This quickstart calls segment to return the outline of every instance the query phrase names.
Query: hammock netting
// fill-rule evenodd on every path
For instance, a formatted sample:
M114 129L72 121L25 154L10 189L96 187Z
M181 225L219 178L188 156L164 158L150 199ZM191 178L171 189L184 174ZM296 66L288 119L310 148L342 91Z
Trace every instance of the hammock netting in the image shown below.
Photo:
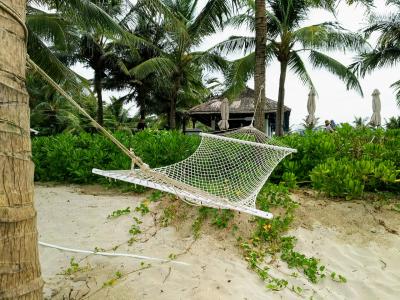
M91 121L96 128L132 159L133 165L138 165L139 169L108 171L93 169L93 173L107 177L145 186L174 194L184 200L193 204L240 211L265 218L273 218L271 213L256 209L256 199L258 194L273 170L284 157L297 150L283 146L252 126L225 132L220 135L200 134L202 139L198 149L188 158L180 162L164 167L151 169L144 162L91 117L70 95L28 57L27 65L38 73L76 108Z
M282 159L297 150L282 146L278 141L268 138L265 134L250 126L228 132L222 133L221 135L201 133L201 143L195 152L184 160L168 166L146 170L140 169L108 171L93 169L93 173L112 178L144 186L174 194L186 201L193 204L219 208L236 210L265 218L272 218L272 214L256 209L256 199L258 194L273 170Z

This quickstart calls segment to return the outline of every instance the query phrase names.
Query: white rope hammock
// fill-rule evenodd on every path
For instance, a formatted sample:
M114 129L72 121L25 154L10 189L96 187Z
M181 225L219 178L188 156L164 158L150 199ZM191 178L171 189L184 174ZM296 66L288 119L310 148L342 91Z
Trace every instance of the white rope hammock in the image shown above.
M229 209L240 211L264 218L273 218L272 214L256 209L256 197L271 173L280 161L287 155L297 151L290 148L279 146L261 132L251 126L240 129L224 134L224 136L201 133L201 143L195 152L185 160L165 167L152 169L153 173L144 172L140 169L108 171L93 169L93 173L107 177L140 185L174 194L187 201L194 204L218 208ZM169 184L170 179L175 183Z
M171 193L192 204L240 211L264 218L273 218L271 213L256 209L255 205L257 195L274 169L281 160L289 154L297 150L282 146L251 125L247 127L224 133L223 135L200 134L202 139L198 149L188 158L180 162L164 167L151 169L133 151L128 149L103 127L99 124L67 93L40 68L33 61L28 58L27 62L28 66L38 73L86 117L91 120L92 124L126 154L132 159L132 170L103 171L93 168L93 173ZM139 166L135 170L133 166Z

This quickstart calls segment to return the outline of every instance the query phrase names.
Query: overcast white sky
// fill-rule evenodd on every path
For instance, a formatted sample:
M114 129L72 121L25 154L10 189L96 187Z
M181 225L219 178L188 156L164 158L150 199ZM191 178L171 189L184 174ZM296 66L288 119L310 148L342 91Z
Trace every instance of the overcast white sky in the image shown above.
M389 85L400 78L399 66L388 69L378 70L360 80L364 93L364 99L354 91L347 91L344 84L338 79L324 71L314 70L309 66L309 71L318 92L316 116L320 118L320 124L326 119L333 119L337 122L352 122L355 116L360 117L370 117L372 113L372 91L376 88L381 91L382 111L382 118L387 119L392 116L400 115L400 109L396 104L393 90ZM286 90L285 105L292 108L290 124L294 127L298 127L307 114L306 106L308 90L294 75L289 72L286 81ZM366 19L364 7L358 6L348 7L343 3L339 5L337 19L345 28L354 31L360 30L365 24ZM267 98L277 99L278 92L279 66L276 61L267 67L266 90ZM207 49L233 35L249 35L245 29L238 30L229 28L206 39L200 49ZM334 17L322 10L314 10L310 15L309 25L330 20L335 21ZM346 65L352 63L355 53L333 53L331 55ZM377 0L375 4L377 12L387 14L391 8L385 7L385 0ZM93 76L91 70L83 69L81 65L74 69L84 76L89 78ZM107 92L106 97L122 95L112 92ZM252 88L254 83L251 79L248 84ZM204 4L207 0L199 0L200 5Z

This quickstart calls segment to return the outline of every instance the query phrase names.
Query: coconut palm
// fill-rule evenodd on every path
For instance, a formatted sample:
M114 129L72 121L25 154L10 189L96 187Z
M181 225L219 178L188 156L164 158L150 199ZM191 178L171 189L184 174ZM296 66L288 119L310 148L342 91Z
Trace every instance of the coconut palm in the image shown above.
M146 115L151 111L153 106L158 107L156 98L154 99L154 91L159 87L158 76L153 76L156 71L160 77L168 76L168 70L165 75L159 69L139 77L135 75L135 68L148 60L153 60L160 56L160 51L157 49L163 49L167 42L165 38L166 32L166 28L147 16L147 8L145 7L136 5L126 16L127 19L131 18L135 19L135 25L128 29L135 35L146 37L146 40L154 47L137 47L134 51L125 45L117 43L113 43L113 51L121 64L113 66L105 81L103 86L107 89L120 90L126 90L130 91L120 100L124 103L135 101L136 105L139 109L141 118L144 119Z
M254 103L256 108L255 115L255 127L261 130L264 130L265 115L264 111L265 103L265 93L266 89L265 87L266 69L265 71L266 63L266 33L267 29L266 6L266 0L244 0L243 2L252 7L255 14L255 21L252 27L255 32L255 57L254 84L255 96ZM328 7L332 10L334 0L310 0L309 5Z
M160 94L168 103L168 112L169 128L173 129L176 128L176 122L177 104L185 98L191 98L196 95L196 91L193 87L199 87L199 74L202 74L205 69L214 70L222 70L225 66L225 62L219 55L205 51L197 51L195 50L203 41L208 36L216 32L223 24L226 16L230 15L232 8L232 1L224 0L209 0L199 12L198 1L194 0L169 0L163 2L162 11L170 11L173 17L161 19L161 21L167 29L167 33L165 37L165 48L161 50L160 56L151 59L138 66L129 71L135 78L140 79L145 77L154 72L156 66L161 62L169 67L169 75L160 81ZM187 96L189 92L193 96Z
M90 124L88 124L88 120L84 118L80 118L77 110L50 86L44 83L42 79L35 74L30 74L28 73L26 85L30 98L29 105L30 103L31 119L30 117L31 127L39 131L40 135L48 135L57 134L65 131L72 132L91 129ZM86 95L83 92L74 94L74 98L81 104L90 115L95 116L97 111L96 104L96 99L92 94Z
M266 34L267 26L266 19L266 0L256 0L254 4L255 18L254 31L255 29L255 66L254 75L255 105L256 109L255 114L255 127L261 130L265 129L265 115L264 111L266 94L265 96L266 62ZM251 5L254 3L250 2L248 3Z
M31 158L28 94L25 87L26 61L27 48L26 43L29 34L31 50L31 57L37 61L43 67L47 64L46 70L54 76L64 75L64 79L71 75L77 79L79 78L62 65L45 44L56 36L61 37L64 32L60 25L66 20L74 20L77 16L90 15L86 20L87 26L110 25L115 25L109 16L87 1L72 0L68 1L51 1L54 5L68 7L71 18L60 19L56 21L46 17L46 22L53 25L48 28L32 18L25 29L24 25L27 1L0 1L0 14L5 17L0 19L0 27L8 30L2 30L1 42L8 47L0 47L0 138L1 144L0 157L1 173L5 176L0 176L0 231L2 240L0 250L0 294L3 299L43 299L42 287L44 283L41 276L38 254L36 220L36 213L33 203L33 181L34 167ZM49 3L50 1L30 1L34 2ZM76 80L72 79L68 81L72 84ZM37 42L32 44L32 38Z
M33 60L57 81L63 84L64 88L71 86L80 91L83 85L89 86L88 82L78 76L65 66L81 61L94 70L93 86L98 99L97 122L103 124L103 113L102 84L105 77L107 68L117 63L116 54L111 51L110 42L116 42L127 45L132 49L139 46L149 45L145 40L134 35L127 31L127 26L131 25L132 20L125 17L124 11L130 11L133 6L129 1L118 0L100 1L85 1L81 0L65 1L38 0L29 2L48 6L47 7L56 11L49 13L36 7L28 6L27 24L29 32L28 52ZM139 1L137 5L142 5L144 1Z
M368 123L368 119L366 116L365 118L361 117L354 117L354 119L353 123L356 128L367 128L369 124Z
M369 36L374 33L380 34L375 48L361 53L353 66L355 70L359 71L362 76L378 68L394 66L400 62L400 0L387 0L386 3L389 7L394 7L397 11L386 15L371 14L369 21L369 25L363 31ZM400 106L400 79L391 85L395 90L398 106Z
M356 76L344 65L321 51L352 50L362 50L365 42L361 35L347 31L337 23L327 22L306 26L302 26L312 6L305 0L268 0L267 25L266 63L270 62L275 58L280 64L280 72L276 131L277 135L283 135L283 119L286 75L288 68L296 74L300 80L311 87L315 88L305 64L303 56L308 54L308 59L313 67L326 69L344 81L348 89L352 88L362 94L362 90ZM247 55L233 63L232 67L227 76L230 87L226 93L233 95L243 89L247 80L254 74L255 53L250 51L254 50L255 41L253 37L234 36L216 46L219 51L227 53L237 50L244 50ZM250 0L247 12L230 19L230 23L236 26L246 24L250 29L254 27L254 6Z
M68 1L48 0L28 0L26 23L29 34L28 49L28 53L31 59L57 81L61 79L73 86L81 87L82 80L62 63L72 63L76 62L71 54L75 50L83 31L90 32L101 31L103 35L110 39L119 39L132 44L137 45L145 43L145 41L128 33L118 22L110 16L101 8L94 3L97 1L75 0ZM61 63L60 56L64 59ZM46 10L42 9L45 6Z
M386 128L389 129L400 129L400 117L390 117L389 120L386 121Z
M0 27L8 30L2 30L1 38L2 44L7 46L0 47L0 162L1 169L0 184L0 234L1 238L0 255L0 293L2 299L43 299L42 288L44 283L41 276L38 254L36 220L36 213L33 203L34 188L33 181L34 167L31 157L28 96L25 86L26 40L27 36L24 26L26 1L0 1L0 14L5 17L0 18Z

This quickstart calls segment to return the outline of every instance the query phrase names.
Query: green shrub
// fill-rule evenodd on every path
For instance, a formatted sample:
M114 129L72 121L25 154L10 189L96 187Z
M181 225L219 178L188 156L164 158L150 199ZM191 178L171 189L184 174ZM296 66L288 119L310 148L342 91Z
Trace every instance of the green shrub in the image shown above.
M333 158L329 158L325 163L320 164L314 168L310 175L313 187L324 192L325 192L331 196L343 196L348 199L361 196L365 190L375 191L373 190L388 188L391 184L395 185L396 176L400 173L396 169L394 163L390 161L381 161L383 162L364 160L350 160L346 158L337 160Z
M109 170L130 169L131 165L131 160L106 138L99 134L82 133L75 135L67 133L57 135L48 137L37 137L32 139L32 146L33 160L35 164L35 180L40 181L52 181L78 183L108 182L105 178L91 173L92 168L96 168ZM199 138L195 136L186 136L181 133L174 131L157 131L145 130L134 135L124 132L118 132L114 135L128 148L133 148L134 152L152 167L159 167L177 162L191 155L199 145Z
M389 172L391 177L400 167L400 129L394 129L389 130L364 128L354 128L348 125L344 124L333 133L306 131L304 135L294 134L284 137L282 141L286 144L297 149L298 153L289 156L276 168L270 179L275 182L282 182L291 188L296 182L309 182L312 178L312 183L315 188L336 196L346 196L355 197L362 194L363 190L379 190L400 191L400 186L387 179ZM357 161L371 162L374 170L365 179L361 179L354 173L365 172L364 168ZM330 187L326 186L343 181L345 184ZM339 161L346 162L342 167L331 161ZM386 175L378 175L379 171ZM331 172L327 176L324 172ZM319 175L323 176L317 179ZM313 174L313 178L309 177Z
M281 184L283 184L287 187L291 189L293 189L297 187L297 183L296 182L297 178L295 174L292 172L286 172L282 174Z
M283 138L284 143L298 150L298 153L288 156L275 170L271 176L271 181L280 182L290 188L294 188L300 182L305 183L312 182L313 187L334 196L356 197L362 194L364 190L371 191L377 190L400 191L400 184L393 182L393 176L397 176L396 170L400 170L400 129L382 130L384 129L354 128L346 124L338 128L333 134L320 131L306 131L304 135L296 134L289 135ZM131 165L130 159L108 140L99 134L81 133L76 135L66 133L48 137L37 137L32 139L33 159L36 165L35 174L35 179L39 181L53 181L78 183L109 182L105 178L91 173L92 168L113 170L120 169L129 169ZM182 160L191 155L199 145L200 139L196 136L186 136L176 131L160 131L146 130L133 135L126 132L115 132L116 137L125 145L130 148L147 163L152 167L158 167L168 165ZM228 151L227 155L241 155L234 151ZM129 184L129 188L135 187Z

